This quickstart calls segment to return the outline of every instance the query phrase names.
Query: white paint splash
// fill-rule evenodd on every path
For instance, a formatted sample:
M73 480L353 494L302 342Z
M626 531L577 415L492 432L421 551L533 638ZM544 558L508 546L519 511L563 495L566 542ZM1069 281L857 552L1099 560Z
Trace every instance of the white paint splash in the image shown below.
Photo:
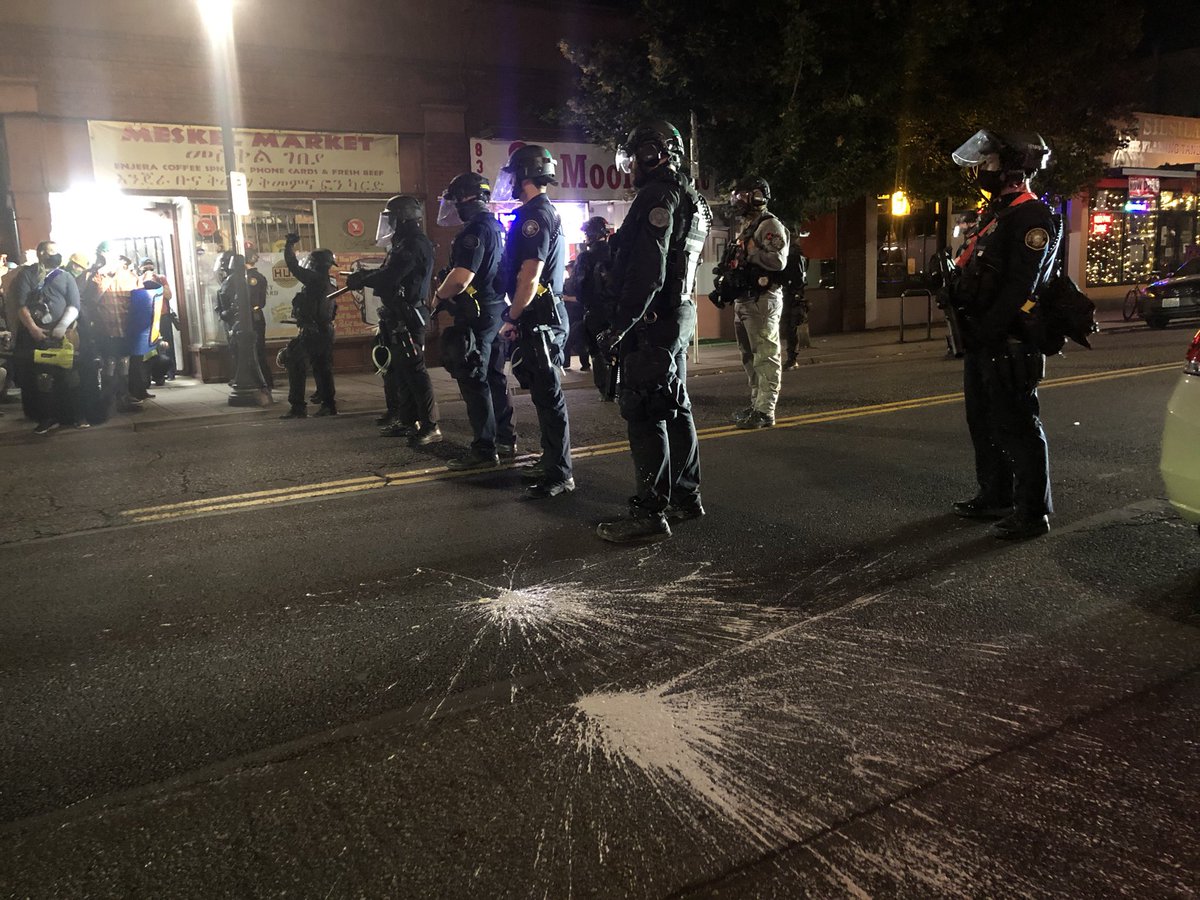
M796 833L785 816L761 795L750 792L742 771L754 728L730 700L703 696L695 692L668 693L665 686L639 692L598 692L584 697L575 704L575 715L559 729L555 739L572 747L589 760L596 756L621 769L633 768L647 777L660 796L695 801L766 845L782 839L795 839Z

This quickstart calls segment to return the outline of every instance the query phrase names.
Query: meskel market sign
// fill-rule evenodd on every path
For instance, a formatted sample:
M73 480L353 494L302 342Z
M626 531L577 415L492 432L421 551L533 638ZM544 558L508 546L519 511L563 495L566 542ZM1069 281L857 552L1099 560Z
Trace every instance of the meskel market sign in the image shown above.
M247 173L250 191L262 193L337 194L372 194L400 192L398 137L392 135L249 129L235 129L236 170ZM221 129L205 126L90 120L88 126L93 168L97 182L131 190L174 192L225 192L226 186L225 164Z

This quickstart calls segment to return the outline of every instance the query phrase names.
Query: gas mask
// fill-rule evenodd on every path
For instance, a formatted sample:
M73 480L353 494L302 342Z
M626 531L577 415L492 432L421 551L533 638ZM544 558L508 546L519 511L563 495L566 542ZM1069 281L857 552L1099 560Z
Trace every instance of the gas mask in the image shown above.
M49 270L57 268L61 265L63 257L61 253L45 254L39 257L39 263L45 268Z

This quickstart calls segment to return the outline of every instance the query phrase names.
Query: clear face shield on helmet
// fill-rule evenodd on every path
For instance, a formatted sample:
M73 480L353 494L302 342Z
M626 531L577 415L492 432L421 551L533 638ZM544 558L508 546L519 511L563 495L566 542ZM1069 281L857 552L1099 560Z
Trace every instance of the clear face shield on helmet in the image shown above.
M628 174L632 172L635 160L634 154L624 147L621 147L616 150L615 157L615 164L618 170L623 173Z
M510 197L514 199L520 199L520 185L511 169L506 166L500 169L497 177L494 181L492 194L493 198L501 198Z
M445 227L460 226L464 224L458 212L458 201L451 198L447 192L440 197L438 213L436 221L437 225Z
M386 210L380 214L375 241L375 245L383 249L389 248L395 231L391 221L390 215Z
M983 165L990 156L995 156L999 151L999 147L993 135L984 128L977 132L952 153L952 159L960 168L977 168Z

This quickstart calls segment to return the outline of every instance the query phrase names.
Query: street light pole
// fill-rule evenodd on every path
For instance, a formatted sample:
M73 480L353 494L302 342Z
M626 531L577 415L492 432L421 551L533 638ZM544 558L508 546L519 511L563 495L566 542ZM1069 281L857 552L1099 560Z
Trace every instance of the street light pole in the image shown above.
M228 207L232 230L233 256L230 265L230 276L236 298L238 314L231 336L234 351L235 369L230 381L229 406L261 406L274 402L258 362L253 317L245 268L245 233L234 184L237 162L234 129L232 72L234 63L233 48L233 0L213 0L200 4L200 13L207 27L216 77L216 93L223 143L224 166L226 175Z

